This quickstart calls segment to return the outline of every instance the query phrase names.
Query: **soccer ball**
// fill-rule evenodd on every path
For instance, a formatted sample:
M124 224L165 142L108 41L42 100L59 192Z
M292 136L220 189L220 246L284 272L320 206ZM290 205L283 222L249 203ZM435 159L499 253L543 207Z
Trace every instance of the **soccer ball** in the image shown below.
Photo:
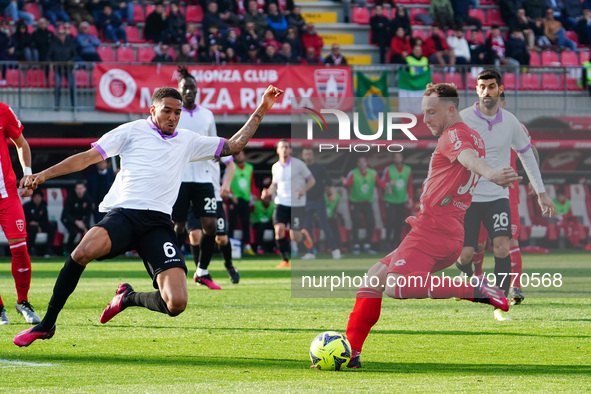
M313 341L310 348L310 356L312 363L312 367L322 370L340 370L345 368L351 357L351 347L346 337L338 332L333 331L330 331L319 334Z

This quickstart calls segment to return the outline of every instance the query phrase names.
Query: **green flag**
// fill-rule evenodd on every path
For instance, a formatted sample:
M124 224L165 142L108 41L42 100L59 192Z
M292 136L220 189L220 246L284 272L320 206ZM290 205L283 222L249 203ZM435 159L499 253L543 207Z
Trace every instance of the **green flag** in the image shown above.
M414 114L421 113L421 98L425 90L427 84L431 83L432 74L430 69L428 68L417 74L414 74L406 70L402 69L399 72L399 85L400 111Z
M379 117L381 113L383 123L383 128L386 121L388 109L388 91L387 72L384 72L379 78L375 79L369 78L361 72L356 72L357 79L356 102L359 115L358 125L360 133L365 134L375 134L379 128Z

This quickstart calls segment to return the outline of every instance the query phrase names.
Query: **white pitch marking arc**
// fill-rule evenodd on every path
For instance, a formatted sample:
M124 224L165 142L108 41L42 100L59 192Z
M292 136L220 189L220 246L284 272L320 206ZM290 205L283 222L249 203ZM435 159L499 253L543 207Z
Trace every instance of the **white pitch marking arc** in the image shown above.
M46 367L55 366L58 364L44 363L39 363L29 362L10 360L0 359L0 368L5 368L22 366L25 367L31 366L38 367ZM7 365L1 365L3 364L9 364Z

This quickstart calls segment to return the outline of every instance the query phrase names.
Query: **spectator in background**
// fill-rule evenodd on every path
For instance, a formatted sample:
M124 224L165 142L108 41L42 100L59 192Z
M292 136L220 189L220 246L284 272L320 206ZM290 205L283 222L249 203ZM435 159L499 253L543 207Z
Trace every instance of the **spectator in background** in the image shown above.
M152 58L151 62L154 63L174 63L174 59L172 57L169 53L170 47L167 43L161 42L160 42L155 50L156 55Z
M481 36L477 30L471 30L469 38L467 41L469 45L471 62L473 64L486 64L487 58L487 51L483 41L482 42Z
M278 51L276 47L272 45L267 45L262 48L264 48L263 53L260 57L261 63L264 64L281 64L285 63L285 62L284 58L277 53Z
M202 27L204 31L209 31L209 27L212 25L216 25L222 34L225 34L228 28L228 26L224 20L221 17L218 11L218 6L215 1L211 1L211 2L207 4L207 8L204 14L202 22Z
M99 212L98 208L104 197L106 195L114 181L115 177L114 171L110 168L109 164L105 159L96 164L87 176L88 196L92 202L92 211L95 224L101 221L104 217L106 213Z
M390 27L390 32L395 32L401 26L404 30L406 36L411 37L412 33L411 29L410 18L406 9L403 5L398 5L396 8L396 13L394 18L392 19Z
M549 39L545 36L545 32L544 19L541 17L537 17L534 21L532 28L536 45L541 49L549 48L552 44Z
M557 45L561 48L567 48L573 51L576 50L576 44L565 36L566 33L561 22L555 19L555 12L549 7L546 12L546 17L544 23L544 34L549 40L553 44Z
M227 47L224 51L225 51L226 63L229 64L237 64L241 62L239 57L236 51L231 47Z
M190 53L192 53L191 46L187 43L181 45L179 56L176 58L176 62L179 63L193 63L197 60L195 56Z
M509 64L514 65L529 65L530 59L530 55L528 50L526 41L522 31L518 30L513 30L507 42L506 49L506 55L509 60Z
M453 52L456 59L456 64L464 65L470 63L471 59L470 48L468 43L464 36L464 32L462 28L458 26L454 30L453 35L447 37L447 43L451 51Z
M28 27L23 21L19 21L16 26L16 30L14 34L16 42L16 53L15 53L17 60L23 61L34 62L39 62L39 52L36 47L34 42L33 37L28 31Z
M147 16L145 25L144 30L144 38L148 41L155 42L159 42L162 38L163 33L168 27L166 12L162 2L156 2L154 11Z
M406 57L410 54L411 50L411 46L409 38L405 34L404 28L400 26L395 32L395 34L390 43L390 64L406 64Z
M90 0L89 4L89 8L91 15L94 19L95 23L98 23L98 21L105 5L110 5L110 1L108 0Z
M16 60L16 48L17 46L16 41L11 31L9 21L4 19L0 24L0 61L12 61ZM2 64L0 68L1 74L0 86L6 86L7 83L6 78L6 72L9 67L14 67L6 64Z
M293 10L290 14L286 16L286 19L288 26L292 26L296 27L298 31L298 35L302 35L303 29L306 23L304 18L302 17L301 12L301 7L297 6L295 6Z
M545 0L524 0L523 5L526 11L527 16L534 20L534 21L538 18L544 18L547 7Z
M303 59L302 57L301 64L314 65L323 65L324 63L323 58L317 55L316 56L316 51L314 47L307 47L305 50L305 55Z
M490 34L486 41L485 45L487 52L487 63L490 64L501 65L505 65L509 64L509 59L507 59L506 54L505 41L501 33L501 31L498 25L492 25L491 28Z
M578 22L575 28L575 31L577 35L579 43L582 45L587 45L587 46L591 45L591 10L586 7L583 11L583 16Z
M564 11L563 23L566 30L573 30L577 23L583 13L583 3L579 0L564 0Z
M12 18L13 23L17 23L19 19L23 19L27 25L34 25L34 15L30 13L23 10L25 2L24 0L2 0L0 3L0 9L4 9L4 16Z
M275 36L279 41L283 41L286 35L286 31L288 27L286 19L279 11L277 3L272 2L268 4L268 13L266 17L269 27L273 32Z
M431 35L427 39L423 47L423 54L429 59L430 63L442 65L455 65L455 55L450 49L442 35L439 27L435 25L431 29Z
M229 29L227 34L226 35L222 40L223 45L224 49L231 48L235 51L233 52L238 52L239 44L238 35L234 27L233 29Z
M253 42L247 48L246 59L245 57L244 63L251 64L259 64L262 62L261 61L259 57L259 45Z
M345 23L349 23L351 21L352 17L351 6L352 0L341 0L343 8L344 20ZM357 7L366 8L367 4L367 0L355 0L354 2Z
M63 223L68 231L67 250L68 254L74 250L76 236L80 234L80 240L90 228L90 219L92 212L92 202L86 194L86 187L83 181L77 181L74 189L74 193L68 193L64 206L61 219Z
M84 21L79 24L79 32L76 38L76 42L79 56L85 61L92 62L101 62L102 60L100 56L97 52L97 49L101 44L100 40L96 37L89 34L89 30L90 26L88 22Z
M500 0L499 5L499 10L501 14L502 19L506 25L510 26L514 23L518 9L522 7L523 0Z
M186 22L185 17L180 11L180 9L177 3L174 2L170 4L170 10L166 19L167 25L167 29L163 32L161 40L170 43L174 43L181 44L185 42L186 26Z
M291 46L289 42L284 42L281 48L280 55L283 56L284 60L286 64L300 64L300 60L298 58L292 51Z
M117 15L113 13L112 8L109 4L104 6L103 11L98 20L98 24L99 28L103 31L104 38L115 43L116 47L117 46L121 45L121 40L126 46L128 45L127 36L125 29L122 24L121 19Z
M333 43L331 47L331 51L329 55L327 55L324 59L324 64L327 65L343 65L341 66L347 65L347 61L345 57L341 55L340 46L338 43Z
M73 34L77 34L76 28L72 26L71 22L63 22L60 26L62 29L66 31L66 39L70 42L76 46L76 38Z
M134 13L134 5L133 1L125 0L111 0L111 4L113 8L113 12L123 21L124 19L130 25L134 23L133 15Z
M262 40L262 35L260 35L256 32L254 22L246 22L244 28L244 30L240 38L240 48L239 53L242 58L248 57L247 52L248 52L248 48L254 45L258 48L261 38Z
M426 71L429 67L429 61L427 57L423 56L422 51L422 46L417 44L412 47L410 55L405 58L406 63L409 67L409 73L412 75L418 75Z
M50 44L55 40L55 36L52 32L47 29L48 23L45 18L42 17L37 20L37 29L32 33L32 37L34 44L38 51L39 55L39 61L49 61L48 55Z
M370 168L366 156L360 156L357 161L357 167L350 171L345 179L342 179L343 183L347 188L349 193L349 205L351 213L352 227L352 231L351 238L354 244L353 254L357 256L360 252L360 243L363 243L364 250L368 253L373 255L377 253L372 248L371 244L375 228L375 218L373 210L374 193L378 186L381 190L386 186L374 169ZM361 215L364 218L366 233L364 237L360 239L358 230L362 228L361 221Z
M257 1L255 0L248 0L246 4L246 13L244 14L243 21L246 27L248 23L252 22L257 36L262 36L265 30L268 29L268 22L266 17L263 13L259 11Z
M324 45L323 38L317 34L316 29L314 24L308 24L306 28L303 36L301 37L302 45L305 49L306 55L307 57L307 51L310 47L315 49L315 56L318 57L320 56L321 50Z
M461 28L464 24L473 25L475 26L477 30L481 30L482 26L482 21L478 18L469 16L469 2L462 0L451 0L451 2L454 14L454 19L456 26Z
M270 28L264 32L263 40L262 38L261 42L261 46L264 47L271 45L275 47L276 50L279 50L281 46L280 41L276 40L273 32Z
M43 14L53 26L57 26L57 21L58 19L64 22L70 22L70 18L63 6L63 2L60 0L41 0L41 4L43 8Z
M557 229L559 234L563 230L566 237L574 248L581 249L585 246L581 244L581 238L584 238L584 230L580 227L582 227L577 218L573 214L571 208L571 201L567 198L563 187L559 187L556 193L556 198L553 199L556 209L554 216L550 220L553 222L557 223Z
M297 57L298 61L303 57L303 48L302 43L296 28L290 25L287 30L287 35L285 41L290 44L293 55Z
M217 0L216 2L218 5L218 11L221 19L230 27L237 27L241 19L238 16L238 7L235 0Z
M454 11L450 0L431 0L429 9L429 13L433 18L435 23L444 29L447 27L453 26L454 20Z
M562 13L564 9L564 0L546 0L546 17L548 16L547 9L551 9L553 13L554 19L562 23L563 18Z
M217 40L213 40L209 46L208 50L201 53L199 59L199 63L205 63L221 65L226 63L226 53L223 48L221 41Z
M62 27L60 27L57 34L57 38L51 42L48 53L48 60L54 63L53 66L55 78L55 108L57 111L60 107L60 102L62 82L62 78L66 78L69 89L71 106L75 108L75 83L73 71L75 62L78 56L74 43L68 40L66 30Z
M377 45L380 51L380 63L383 64L386 62L386 53L388 44L390 44L390 20L383 12L383 6L378 4L374 5L375 14L370 19L371 43Z
M29 254L32 256L42 256L48 254L52 249L55 232L55 225L49 221L47 208L47 204L43 199L43 192L39 189L35 189L33 193L31 200L24 204L23 208L25 216L27 236L27 244L29 248ZM37 245L36 241L38 233L47 233L47 242ZM50 250L47 250L47 246L49 246Z
M534 22L527 16L524 8L518 8L515 17L513 18L510 26L511 30L521 30L528 45L528 50L533 50L535 46L535 35L533 30Z
M96 22L89 11L89 6L90 0L65 0L65 9L69 16L71 20L75 25L79 25L83 21L85 21L92 25Z
M341 195L334 186L331 185L326 187L326 190L324 194L324 199L327 211L327 221L333 235L336 244L336 248L340 251L342 243L339 227L339 215L337 212L337 208L341 199Z

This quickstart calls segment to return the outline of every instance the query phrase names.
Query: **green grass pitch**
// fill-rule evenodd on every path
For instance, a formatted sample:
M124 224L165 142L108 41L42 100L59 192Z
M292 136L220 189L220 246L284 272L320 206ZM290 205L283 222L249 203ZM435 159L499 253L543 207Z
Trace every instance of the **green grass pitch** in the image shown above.
M189 281L189 305L184 313L175 318L138 308L130 308L103 326L98 321L102 309L111 299L119 283L127 280L139 291L152 291L151 284L141 261L130 259L91 263L60 316L54 339L36 342L27 348L19 348L12 344L12 336L28 327L14 309L15 292L8 259L0 260L0 289L12 324L0 327L0 392L114 392L185 393L201 391L246 392L291 392L310 391L369 392L591 392L591 301L589 295L591 260L590 253L553 253L549 255L524 255L524 267L532 273L537 267L561 266L573 276L586 278L587 284L578 284L583 296L576 298L528 298L510 311L515 320L503 323L493 320L491 307L464 301L444 300L384 300L381 318L368 337L363 354L363 369L335 372L310 370L309 344L318 333L329 330L345 331L347 319L354 302L353 298L291 298L289 270L276 270L277 258L245 259L236 263L242 275L241 284L230 284L219 260L212 262L211 273L224 290L212 292ZM50 261L34 260L30 301L43 316L57 274L63 263L62 259ZM375 259L361 259L362 264L370 264ZM486 265L493 259L487 254ZM355 261L348 257L343 264Z

